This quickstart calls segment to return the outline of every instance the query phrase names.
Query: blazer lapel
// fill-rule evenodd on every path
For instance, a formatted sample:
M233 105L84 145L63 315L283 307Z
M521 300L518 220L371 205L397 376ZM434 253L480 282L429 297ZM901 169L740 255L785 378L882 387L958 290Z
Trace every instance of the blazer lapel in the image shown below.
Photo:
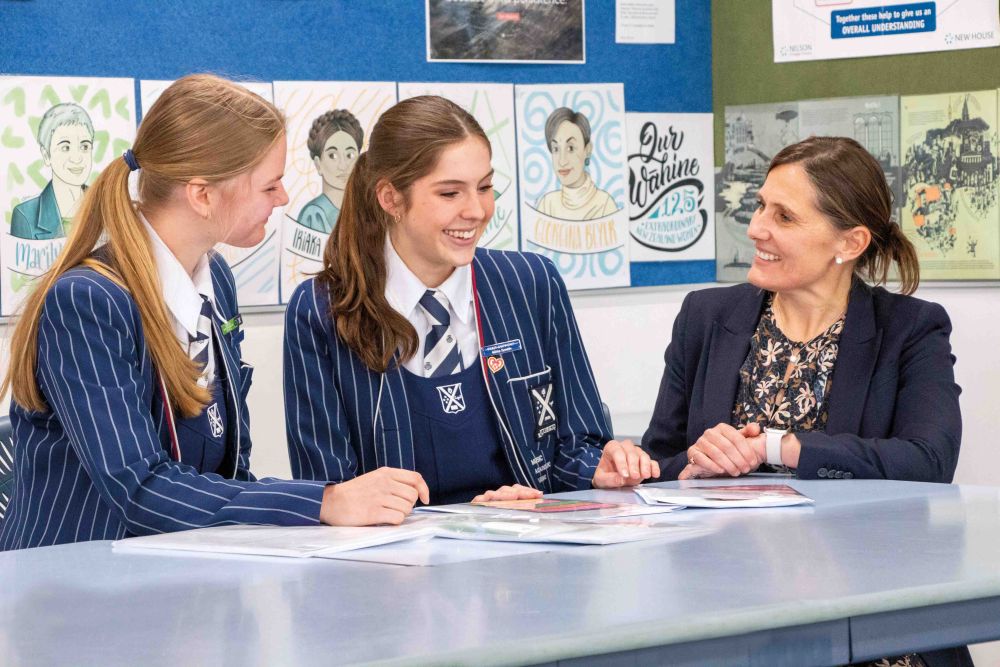
M838 355L833 373L828 409L828 416L825 432L833 434L858 432L870 381L874 370L880 347L883 331L876 328L873 298L869 287L859 280L851 289L844 328L840 339Z
M214 312L212 319L214 334L219 343L224 368L225 386L223 391L227 415L226 432L227 462L231 457L233 465L231 471L226 471L229 477L233 476L238 468L241 433L240 434L241 418L239 393L240 373L239 363L236 357L236 353L232 346L232 334L223 334L219 318L218 312ZM216 376L220 378L222 369L216 369Z
M499 423L499 434L509 466L517 482L523 485L538 488L538 483L523 460L522 452L527 452L531 443L516 441L519 431L512 428L510 415L518 419L518 407L513 388L507 381L510 376L508 367L505 365L495 372L491 370L485 373L486 388L495 406L495 416ZM475 301L478 305L476 316L479 320L484 346L507 341L501 332L499 337L494 324L502 320L504 314L491 311L489 299L482 299L477 292ZM486 280L485 270L477 259L472 266L479 280ZM482 349L477 360L482 369ZM507 313L508 318L515 317L515 314ZM506 362L505 355L498 355ZM528 424L534 421L529 418Z
M755 290L740 301L724 321L713 323L702 399L704 421L702 430L730 421L739 383L739 371L748 353L752 336L758 323L766 294L765 290Z

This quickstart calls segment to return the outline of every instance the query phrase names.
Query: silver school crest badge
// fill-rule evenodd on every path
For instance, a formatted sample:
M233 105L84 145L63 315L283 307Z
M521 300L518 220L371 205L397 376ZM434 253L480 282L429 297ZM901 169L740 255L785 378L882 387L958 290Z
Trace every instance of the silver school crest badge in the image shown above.
M465 403L461 383L450 384L436 387L440 397L443 411L448 414L455 414L465 410Z
M214 403L207 408L207 415L212 434L213 437L217 438L223 435L224 431L224 427L217 403Z
M548 384L537 388L530 389L536 420L535 439L539 440L548 434L556 430L557 426L557 418L554 410L553 391L553 383Z

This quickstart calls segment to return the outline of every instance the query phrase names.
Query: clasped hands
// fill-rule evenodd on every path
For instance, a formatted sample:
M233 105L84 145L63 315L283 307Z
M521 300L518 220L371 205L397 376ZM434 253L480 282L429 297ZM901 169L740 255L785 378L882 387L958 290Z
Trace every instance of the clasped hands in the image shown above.
M687 449L688 463L677 478L681 480L705 477L728 476L736 477L755 471L766 459L765 437L759 424L751 423L739 429L727 424L722 423L705 431L699 439Z

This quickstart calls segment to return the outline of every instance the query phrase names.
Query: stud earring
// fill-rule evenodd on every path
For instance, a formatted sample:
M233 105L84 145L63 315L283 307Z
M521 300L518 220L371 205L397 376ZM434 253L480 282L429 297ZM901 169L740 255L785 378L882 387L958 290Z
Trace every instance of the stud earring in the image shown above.
M585 159L585 166L589 166L590 162L590 158L588 157L586 158Z
M839 256L836 256L835 259L835 263L838 265L842 265L843 263L843 258Z

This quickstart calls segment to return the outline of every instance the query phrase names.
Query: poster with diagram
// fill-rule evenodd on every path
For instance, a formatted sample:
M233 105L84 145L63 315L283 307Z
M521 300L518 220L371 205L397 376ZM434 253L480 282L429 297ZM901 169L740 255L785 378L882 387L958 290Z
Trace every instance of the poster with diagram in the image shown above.
M623 84L574 84L569 85L518 85L515 89L518 136L519 178L522 250L538 252L552 259L570 289L629 286L629 238L628 173Z
M4 217L3 233L0 237L0 257L3 263L0 308L3 315L14 315L37 277L49 269L63 248L84 193L111 160L118 159L134 140L136 127L134 80L122 78L33 77L0 77L0 107L4 123L0 154L4 177L0 183L0 202Z
M757 206L757 195L764 182L770 161L781 148L798 141L800 136L798 102L725 107L724 162L720 176L716 182L716 276L720 282L744 282L753 258L754 248L747 235L750 221Z
M514 250L518 249L519 231L516 180L516 144L513 84L475 83L402 83L398 84L400 100L420 95L438 95L458 104L475 117L491 142L495 211L479 242L479 246L498 250Z
M635 261L715 260L714 218L713 147L712 114L652 113L627 113L629 182L630 260Z
M281 300L285 304L297 285L322 268L322 252L337 222L347 180L359 155L366 148L366 140L380 115L396 102L396 84L392 82L332 82L275 81L273 85L276 105L286 114L288 125L288 149L284 181L289 198L283 221L281 259Z
M903 149L902 170L904 196L901 217L903 231L916 247L921 269L921 279L1000 279L1000 213L997 202L998 189L997 90L901 97L901 136Z
M281 227L284 211L279 207L274 210L266 225L264 239L254 247L240 248L221 243L214 248L227 260L236 281L239 306L258 305L273 305L279 303L279 266ZM159 80L141 80L140 85L140 106L143 118L159 96L172 82ZM244 81L238 83L268 101L273 102L272 83Z

